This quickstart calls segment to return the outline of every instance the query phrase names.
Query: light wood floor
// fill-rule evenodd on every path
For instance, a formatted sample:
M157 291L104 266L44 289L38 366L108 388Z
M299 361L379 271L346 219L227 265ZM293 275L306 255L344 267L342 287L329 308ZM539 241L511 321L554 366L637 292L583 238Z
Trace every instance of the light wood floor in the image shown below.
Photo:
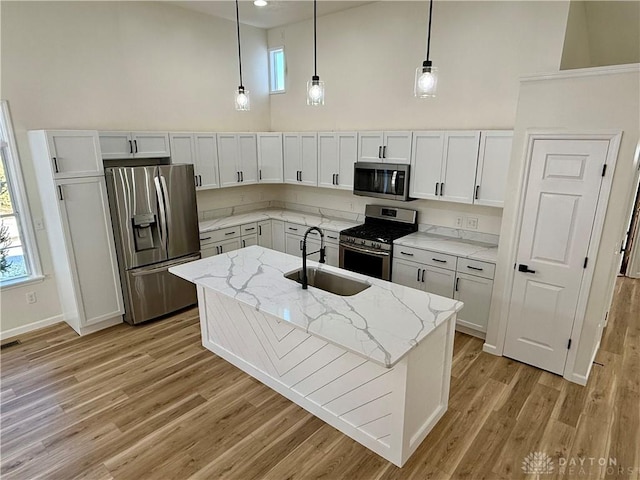
M637 468L633 474L601 471L597 466L561 478L638 478L640 438L640 281L625 279L618 282L615 305L587 388L572 384L559 377L510 360L481 353L481 341L460 333L456 337L449 410L402 470L389 463L201 347L196 309L165 320L135 328L121 325L80 339L63 324L20 337L22 344L1 351L1 473L3 479L61 479L84 478L99 479L188 478L263 479L317 478L332 479L523 478L522 459L531 451L541 451L557 457L615 457L619 466ZM559 477L555 475L541 475L542 479Z

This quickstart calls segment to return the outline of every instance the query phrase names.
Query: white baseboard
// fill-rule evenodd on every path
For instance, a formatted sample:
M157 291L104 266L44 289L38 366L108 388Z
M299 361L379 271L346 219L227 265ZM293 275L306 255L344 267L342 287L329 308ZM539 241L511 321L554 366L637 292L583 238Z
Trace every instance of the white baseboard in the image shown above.
M48 318L25 325L0 332L0 340L4 340L13 337L23 334L61 322L63 321L63 317L62 314L54 316Z
M502 356L502 352L498 350L499 349L495 346L487 343L483 343L483 351L490 354L497 356Z
M572 371L569 375L562 376L567 380L574 383L584 386L586 385L595 361L595 358L599 350L601 342L599 341L596 346L592 354L591 360L588 367L587 371L585 375L578 374Z

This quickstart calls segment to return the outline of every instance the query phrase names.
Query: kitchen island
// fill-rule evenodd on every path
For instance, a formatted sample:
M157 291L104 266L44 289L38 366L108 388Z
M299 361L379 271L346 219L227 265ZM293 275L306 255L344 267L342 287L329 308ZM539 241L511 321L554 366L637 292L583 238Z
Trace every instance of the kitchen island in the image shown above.
M447 410L456 313L464 306L461 302L309 261L308 267L317 267L324 272L366 283L366 289L352 296L342 296L310 286L308 290L284 276L301 267L300 258L257 246L253 246L174 267L169 271L197 285L203 346L210 350L396 465L401 467Z

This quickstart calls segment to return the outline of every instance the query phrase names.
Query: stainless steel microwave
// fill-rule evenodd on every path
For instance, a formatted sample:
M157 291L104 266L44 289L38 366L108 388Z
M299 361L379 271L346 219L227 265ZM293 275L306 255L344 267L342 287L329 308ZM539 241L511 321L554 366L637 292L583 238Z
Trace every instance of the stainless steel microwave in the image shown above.
M409 181L410 165L402 164L393 164L377 162L358 162L354 164L354 186L353 193L357 195L404 201L412 200L409 196Z

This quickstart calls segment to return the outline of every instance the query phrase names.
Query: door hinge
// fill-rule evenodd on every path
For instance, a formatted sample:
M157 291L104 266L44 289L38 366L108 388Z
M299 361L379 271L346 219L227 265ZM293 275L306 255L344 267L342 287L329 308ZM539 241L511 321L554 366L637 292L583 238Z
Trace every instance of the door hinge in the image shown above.
M583 269L584 267L586 270L588 263L588 257L585 257L583 265Z
M604 177L606 173L607 168L607 164L605 163L603 166L602 173L602 177Z
M570 349L571 348L572 340L573 339L570 339L568 340L567 349Z

